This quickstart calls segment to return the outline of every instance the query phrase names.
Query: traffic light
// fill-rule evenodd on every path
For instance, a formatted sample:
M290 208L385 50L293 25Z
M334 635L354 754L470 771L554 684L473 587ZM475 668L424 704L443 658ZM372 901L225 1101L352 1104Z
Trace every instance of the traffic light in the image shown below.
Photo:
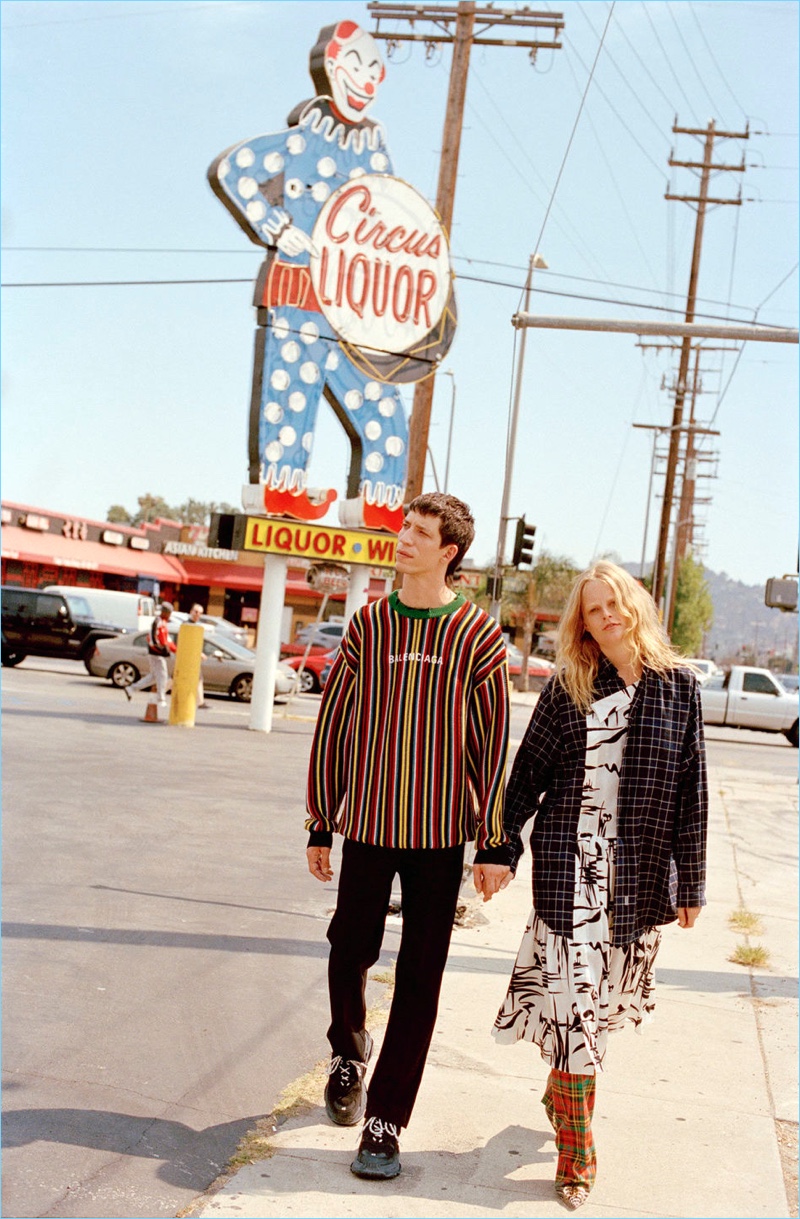
M532 566L534 539L536 531L536 526L526 524L524 515L517 522L512 562L513 566L518 568L523 565Z

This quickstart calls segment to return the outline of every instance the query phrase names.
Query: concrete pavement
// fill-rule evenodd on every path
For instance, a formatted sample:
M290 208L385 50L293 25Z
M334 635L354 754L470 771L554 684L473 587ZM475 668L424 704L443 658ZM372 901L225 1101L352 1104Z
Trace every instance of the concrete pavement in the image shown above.
M581 1213L587 1216L780 1217L798 1214L790 1164L797 1150L797 783L793 778L719 766L711 775L709 903L693 931L667 927L658 961L656 1020L641 1037L630 1029L611 1038L606 1070L598 1080L595 1126L599 1166L597 1185ZM512 887L486 906L471 899L462 925L455 928L431 1053L412 1122L401 1138L402 1174L390 1183L363 1182L348 1172L360 1129L332 1127L323 1109L324 1061L291 1089L242 1146L242 1160L253 1159L218 1182L182 1214L210 1219L275 1217L414 1216L551 1216L562 1212L552 1187L557 1152L540 1099L549 1069L530 1045L496 1046L489 1031L504 993L531 903L528 854ZM767 966L750 969L730 962L738 946L760 944L771 954ZM748 936L729 925L731 912L743 908L761 917ZM390 917L383 952L397 950L400 922ZM370 1025L379 1044L381 1014L375 1013ZM788 1167L781 1164L780 1141L789 1146ZM374 972L386 981L384 963Z

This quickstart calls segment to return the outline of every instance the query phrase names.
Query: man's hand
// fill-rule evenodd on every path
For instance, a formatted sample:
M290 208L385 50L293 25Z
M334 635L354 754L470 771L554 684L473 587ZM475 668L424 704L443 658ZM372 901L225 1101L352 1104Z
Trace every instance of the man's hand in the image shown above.
M327 847L311 847L306 850L309 870L314 877L323 882L329 882L333 876L333 871L330 865L330 857L331 849Z
M692 928L701 910L701 907L677 907L678 923L681 928Z
M495 893L507 887L512 878L509 866L486 863L475 863L473 867L473 878L476 892L482 894L484 902L491 900Z

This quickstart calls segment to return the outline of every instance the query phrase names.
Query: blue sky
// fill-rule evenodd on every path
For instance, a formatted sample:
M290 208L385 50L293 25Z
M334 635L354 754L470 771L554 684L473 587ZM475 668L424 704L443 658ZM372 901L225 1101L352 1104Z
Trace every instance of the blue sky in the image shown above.
M4 498L102 519L112 502L134 508L139 494L236 502L247 476L247 429L254 323L250 292L261 258L212 194L204 175L214 156L238 140L282 129L294 103L312 95L307 58L320 26L348 17L372 28L366 5L315 1L4 2L2 15L3 284L147 280L203 283L3 288L2 490ZM700 141L672 133L672 124L702 128L709 120L752 137L717 144L717 159L749 168L713 178L714 193L746 200L708 213L700 270L698 314L797 327L798 7L793 3L618 0L571 144L567 149L610 6L590 1L540 6L565 16L564 50L542 53L534 66L522 49L485 47L473 50L451 241L460 327L436 383L430 441L440 481L445 467L452 382L457 388L449 489L469 501L478 520L474 559L488 561L496 542L515 345L510 318L520 303L528 256L539 247L550 269L535 273L533 311L574 316L680 318L688 283L695 211L663 193L696 194L697 179L667 159L696 160ZM529 331L510 509L538 525L537 544L583 565L602 552L637 561L642 552L652 435L631 425L670 423L675 354L639 348L633 335ZM797 347L750 343L738 355L705 354L697 418L720 430L699 516L707 566L753 584L795 568L797 553ZM373 113L384 125L397 174L434 199L451 52L404 44L391 59ZM347 444L329 409L321 409L310 482L344 489ZM647 553L654 552L660 500L653 499Z

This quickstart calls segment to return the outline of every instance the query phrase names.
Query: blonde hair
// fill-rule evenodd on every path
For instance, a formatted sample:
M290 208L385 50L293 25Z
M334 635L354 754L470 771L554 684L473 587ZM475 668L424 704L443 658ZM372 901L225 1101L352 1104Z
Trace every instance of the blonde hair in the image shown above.
M607 584L613 593L624 626L623 641L631 648L631 662L664 674L679 667L689 667L677 649L669 642L660 623L656 606L647 590L624 569L606 559L595 563L576 578L559 625L556 655L557 680L580 710L586 714L591 704L602 651L586 629L583 616L582 600L584 589L591 580L599 580Z

